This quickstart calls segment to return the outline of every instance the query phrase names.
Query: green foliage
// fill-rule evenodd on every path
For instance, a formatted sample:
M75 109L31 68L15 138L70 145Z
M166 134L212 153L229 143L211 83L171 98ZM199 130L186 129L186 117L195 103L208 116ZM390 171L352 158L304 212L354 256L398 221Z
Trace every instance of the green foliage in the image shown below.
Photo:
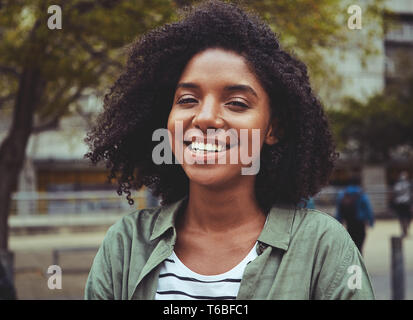
M261 1L249 0L244 2L261 14L279 36L284 47L306 63L308 67L313 87L329 104L327 96L334 96L334 91L340 88L343 80L336 71L336 67L339 57L329 60L334 50L340 51L347 50L358 53L359 60L364 61L369 56L378 53L374 41L382 37L381 27L384 8L383 0L368 0L355 2L351 0L297 0L279 1L265 0ZM354 4L360 5L362 9L363 23L363 30L348 30L347 20L350 16L347 11L348 7Z
M68 102L75 101L84 88L103 89L113 80L124 62L123 47L135 38L148 30L177 18L176 9L181 6L198 2L189 0L124 0L3 0L0 14L0 37L0 66L6 66L17 73L23 70L25 66L36 67L40 69L47 84L41 107L37 111L40 118L49 119L65 112ZM239 2L255 11L268 22L279 36L285 48L291 50L308 65L316 90L327 83L329 88L341 84L334 70L334 65L324 60L325 50L335 46L345 46L351 33L347 28L347 7L353 2L349 0L292 0L286 1L264 0L247 0ZM58 5L62 7L63 23L63 30L48 30L47 21L51 14L46 13L49 5ZM18 78L10 72L0 86L0 97L16 94ZM380 16L380 0L370 0L371 5L365 8L366 14ZM358 45L367 52L372 46L364 41ZM4 71L0 76L4 77Z
M17 93L18 75L26 68L34 68L40 71L47 85L37 112L39 118L45 121L59 117L67 111L69 105L77 100L85 88L99 89L107 86L115 77L124 62L121 49L139 35L172 19L174 12L174 4L167 0L99 1L74 0L70 1L58 0L49 1L43 0L3 0L0 16L1 29L0 56L1 75L8 79L0 84L0 97ZM59 5L62 9L62 29L49 30L47 23L50 16L46 9L51 5Z
M329 110L328 113L333 127L336 140L340 150L350 154L352 153L363 160L369 162L375 162L386 161L391 157L391 153L398 147L407 145L413 147L413 77L398 84L397 89L395 87L372 97L364 104L352 99L348 99L345 107L339 110Z

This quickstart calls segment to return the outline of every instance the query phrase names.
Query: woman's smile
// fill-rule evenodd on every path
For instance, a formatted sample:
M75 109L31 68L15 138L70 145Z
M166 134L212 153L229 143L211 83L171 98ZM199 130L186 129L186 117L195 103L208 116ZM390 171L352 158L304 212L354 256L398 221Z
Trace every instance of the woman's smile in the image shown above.
M233 144L228 144L224 141L220 141L216 142L213 140L208 140L202 141L196 140L192 142L184 141L185 148L184 149L184 156L186 160L193 159L193 163L200 164L221 164L225 163L227 157L227 153L236 149L237 149L238 145L237 143ZM191 162L190 160L185 162Z
M239 143L237 134L235 130L230 130L226 133L223 129L215 130L208 129L205 136L202 131L198 129L190 129L185 133L184 146L184 156L186 160L192 159L191 163L202 164L214 164L218 163L221 164L225 163L227 152L238 152L233 149L238 147Z

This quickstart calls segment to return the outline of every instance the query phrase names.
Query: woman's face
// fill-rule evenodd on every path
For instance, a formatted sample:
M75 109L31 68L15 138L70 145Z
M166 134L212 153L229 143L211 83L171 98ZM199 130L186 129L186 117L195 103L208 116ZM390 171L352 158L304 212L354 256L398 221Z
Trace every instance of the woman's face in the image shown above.
M272 144L276 143L277 139L274 134L276 122L271 120L271 113L268 96L255 75L248 66L243 57L231 51L217 48L211 48L197 54L189 61L180 78L175 93L172 107L168 120L168 127L172 149L191 182L207 186L223 186L232 182L239 183L243 176L241 169L251 167L252 159L258 159L263 143Z

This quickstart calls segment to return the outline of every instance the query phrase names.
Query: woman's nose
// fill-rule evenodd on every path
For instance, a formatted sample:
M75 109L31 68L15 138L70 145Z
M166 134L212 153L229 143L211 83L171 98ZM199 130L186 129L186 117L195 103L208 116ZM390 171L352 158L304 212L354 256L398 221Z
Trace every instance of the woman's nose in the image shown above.
M193 125L198 128L204 132L206 132L206 130L211 128L214 129L222 128L224 125L224 121L221 116L220 103L219 103L213 99L207 99L200 105L195 116L193 120Z

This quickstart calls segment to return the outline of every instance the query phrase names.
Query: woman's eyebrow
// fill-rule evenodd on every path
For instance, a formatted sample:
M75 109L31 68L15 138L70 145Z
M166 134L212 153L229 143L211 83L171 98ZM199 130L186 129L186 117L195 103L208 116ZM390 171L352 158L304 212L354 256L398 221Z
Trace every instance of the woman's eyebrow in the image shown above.
M258 98L258 96L256 92L250 86L241 84L235 84L237 85L233 85L225 86L224 89L226 91L231 91L229 92L235 91L239 91L247 93L251 93L252 94L256 97Z
M235 91L239 91L253 94L254 96L258 98L257 94L253 88L248 85L239 84L235 84L233 85L228 85L224 87L224 91L228 91L232 92ZM176 89L180 88L199 89L201 88L198 84L190 82L186 82L188 83L178 83Z
M200 86L194 83L188 82L186 83L178 83L176 87L176 89L181 88L198 89L200 89Z

